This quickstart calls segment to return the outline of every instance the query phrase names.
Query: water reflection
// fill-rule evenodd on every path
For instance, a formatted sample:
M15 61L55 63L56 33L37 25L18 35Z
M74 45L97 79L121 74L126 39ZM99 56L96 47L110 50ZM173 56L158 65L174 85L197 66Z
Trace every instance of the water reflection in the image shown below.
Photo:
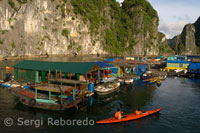
M138 107L142 107L152 102L152 100L154 96L154 91L155 91L157 87L154 85L147 85L137 86L137 84L132 84L134 85L125 85L121 87L120 88L118 91L109 95L103 96L99 96L97 95L93 96L93 104L88 107L88 112L90 115L94 115L95 114L101 117L107 118L108 117L112 117L118 108L119 108L125 113L133 113Z
M61 112L50 111L34 109L25 106L17 102L14 96L5 88L0 90L0 119L7 117L15 117L13 118L21 117L29 119L38 119L42 117L45 119L49 117L57 118L62 117L65 119L76 119L88 117L95 120L101 120L105 118L113 117L114 114L117 108L121 108L124 113L132 113L135 108L139 107L143 110L147 110L156 108L160 107L164 110L161 111L159 116L151 116L146 118L128 122L116 124L106 125L96 125L92 127L73 127L69 126L63 127L48 127L45 125L37 130L44 129L49 131L47 132L65 132L71 130L74 132L167 132L200 132L200 127L198 126L200 122L200 108L199 104L200 96L200 85L199 80L193 80L185 78L167 78L162 84L159 88L154 85L145 85L138 83L131 85L126 85L121 87L118 91L111 94L103 97L96 95L86 101L80 105L79 110L71 109ZM19 127L13 127L13 129L19 129ZM2 128L6 128L5 126Z
M191 83L192 82L194 83L190 86L193 88L192 90L195 95L197 94L200 95L200 79L192 78L189 79Z

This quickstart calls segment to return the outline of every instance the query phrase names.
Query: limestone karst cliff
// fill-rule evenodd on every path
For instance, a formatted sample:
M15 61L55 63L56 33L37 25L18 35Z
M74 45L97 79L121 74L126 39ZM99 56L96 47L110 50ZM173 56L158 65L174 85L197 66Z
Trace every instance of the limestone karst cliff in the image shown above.
M189 55L200 54L200 23L200 18L198 18L198 20L193 24L189 24L185 25L181 34L174 37L175 38L169 39L169 44L172 48L178 54Z
M160 49L166 45L165 36L159 36L158 27L158 23L159 19L156 11L152 7L148 1L144 0L137 0L133 1L129 0L125 0L122 6L114 0L0 0L0 57L11 56L27 56L50 55L64 55L77 53L88 54L103 54L122 55L126 54L149 55L158 55L159 53L166 52Z

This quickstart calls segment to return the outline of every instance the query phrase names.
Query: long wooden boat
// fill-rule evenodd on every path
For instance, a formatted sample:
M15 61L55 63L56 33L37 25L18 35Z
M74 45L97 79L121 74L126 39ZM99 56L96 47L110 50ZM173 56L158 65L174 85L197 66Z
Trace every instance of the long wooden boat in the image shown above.
M34 91L26 90L28 89L14 88L12 89L12 93L18 98L21 103L27 106L35 108L51 110L63 110L76 106L81 102L82 102L82 98L81 97L77 98L75 98L72 96L63 95L65 94L63 93L67 91L66 90L62 88L63 89L54 89L56 88L47 89L44 87L42 88L35 88L35 93ZM37 91L45 91L49 93L41 93ZM69 90L71 88L68 88L68 92ZM62 90L61 94L60 91L60 90Z

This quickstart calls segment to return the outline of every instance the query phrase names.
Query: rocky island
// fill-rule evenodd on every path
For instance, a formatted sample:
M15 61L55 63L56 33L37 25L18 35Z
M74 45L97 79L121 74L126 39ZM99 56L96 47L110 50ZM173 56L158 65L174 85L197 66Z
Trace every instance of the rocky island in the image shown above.
M158 32L159 16L148 1L144 0L126 0L121 4L113 0L0 0L0 58L4 58L8 56L19 57L59 55L86 54L96 54L119 55L156 55L172 51L171 50L164 34Z

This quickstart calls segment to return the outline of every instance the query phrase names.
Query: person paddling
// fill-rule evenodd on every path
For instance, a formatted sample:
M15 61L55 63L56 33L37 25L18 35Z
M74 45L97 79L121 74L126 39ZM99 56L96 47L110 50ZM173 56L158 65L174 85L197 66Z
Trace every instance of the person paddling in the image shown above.
M141 108L139 108L135 111L136 115L140 115L144 113L139 109Z
M115 118L119 120L122 120L122 113L124 112L120 112L120 109L117 109L117 112L115 114Z

